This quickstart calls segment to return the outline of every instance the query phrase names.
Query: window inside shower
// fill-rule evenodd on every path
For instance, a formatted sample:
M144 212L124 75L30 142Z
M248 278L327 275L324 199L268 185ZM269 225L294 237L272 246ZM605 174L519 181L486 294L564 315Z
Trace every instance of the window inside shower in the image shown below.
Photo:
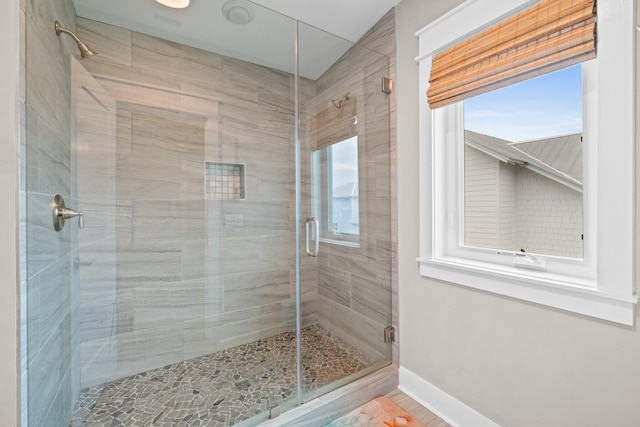
M312 152L312 170L313 208L314 216L320 220L320 236L327 241L358 243L360 217L359 208L358 161L358 138L355 136Z

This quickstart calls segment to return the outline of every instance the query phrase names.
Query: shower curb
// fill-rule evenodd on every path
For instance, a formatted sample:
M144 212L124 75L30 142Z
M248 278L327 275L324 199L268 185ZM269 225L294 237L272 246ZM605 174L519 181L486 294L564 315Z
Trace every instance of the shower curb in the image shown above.
M260 423L257 425L265 427L321 426L345 414L351 410L375 398L386 394L396 389L399 383L398 366L390 365L327 394L312 400L277 417Z

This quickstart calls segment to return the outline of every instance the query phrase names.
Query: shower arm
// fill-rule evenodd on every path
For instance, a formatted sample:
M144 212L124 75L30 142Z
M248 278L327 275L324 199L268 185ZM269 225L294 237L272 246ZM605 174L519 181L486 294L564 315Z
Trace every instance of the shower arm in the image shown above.
M78 45L83 44L83 42L71 31L63 27L62 26L59 22L60 21L55 21L55 30L57 35L59 35L63 33L70 35L75 41Z

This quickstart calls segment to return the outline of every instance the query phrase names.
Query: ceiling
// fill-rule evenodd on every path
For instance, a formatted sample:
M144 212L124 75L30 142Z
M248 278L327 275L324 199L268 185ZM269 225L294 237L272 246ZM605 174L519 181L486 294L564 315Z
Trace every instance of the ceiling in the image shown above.
M254 14L253 20L246 24L233 24L223 16L222 9L227 0L191 0L191 5L184 9L174 9L161 5L154 0L73 0L78 16L125 28L291 73L294 71L294 40L297 20L311 25L299 25L300 75L316 80L389 10L401 0L253 0L248 7Z
M253 0L253 2L261 5L351 41L356 42L387 12L401 1L399 0L278 0Z

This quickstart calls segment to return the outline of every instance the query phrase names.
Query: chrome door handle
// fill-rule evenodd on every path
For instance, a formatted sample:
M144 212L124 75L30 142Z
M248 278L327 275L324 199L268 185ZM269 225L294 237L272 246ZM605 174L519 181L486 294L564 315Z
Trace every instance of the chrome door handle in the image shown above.
M307 255L315 257L319 254L319 242L320 244L319 236L319 221L314 217L309 217L306 221L306 251ZM314 234L315 246L314 251L310 251L310 225L313 224L314 228Z
M52 204L52 214L54 229L59 232L64 226L65 220L70 218L77 217L79 218L78 225L80 229L84 228L83 211L75 211L66 207L64 200L61 195L55 195Z

